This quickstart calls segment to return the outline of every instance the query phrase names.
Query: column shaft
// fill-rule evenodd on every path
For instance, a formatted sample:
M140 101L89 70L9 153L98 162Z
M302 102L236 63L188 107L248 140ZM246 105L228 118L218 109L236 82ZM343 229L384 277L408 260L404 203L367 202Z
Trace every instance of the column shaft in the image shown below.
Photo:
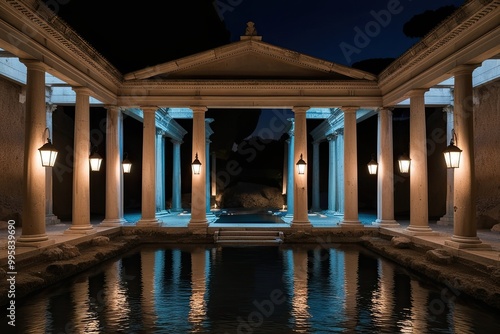
M454 170L454 232L451 240L444 242L448 245L458 248L482 247L487 248L491 247L483 243L477 236L476 213L476 198L474 154L474 126L472 72L476 65L460 66L455 72L454 109L454 128L456 135L455 145L462 150L460 162L460 166Z
M311 211L316 212L321 211L320 204L320 184L319 179L320 169L319 148L320 142L313 142L313 163L312 186L312 206Z
M359 227L363 226L359 220L358 205L358 189L357 166L357 138L356 129L357 125L356 118L356 114L357 108L347 107L349 108L343 108L344 112L344 197L345 201L344 212L344 217L340 226Z
M394 181L393 158L393 143L392 120L392 111L387 108L380 108L378 115L378 138L377 142L378 146L377 162L378 160L377 183L377 219L375 223L383 227L396 227L400 225L394 220Z
M308 216L308 187L307 183L308 179L308 172L306 167L305 173L299 176L294 168L293 173L296 174L294 182L294 206L292 223L291 228L296 227L298 228L311 226ZM307 135L306 112L310 107L295 107L293 111L295 115L295 142L293 163L295 164L301 157L307 164Z
M95 230L90 223L90 168L89 164L90 146L90 114L89 103L90 91L86 88L78 87L73 89L76 93L75 111L74 132L74 151L73 184L72 213L72 224L70 228L65 231L65 233L72 233L83 234L94 233Z
M453 225L454 208L454 203L453 199L454 193L454 169L450 167L447 171L447 177L446 206L446 210L445 215L441 217L437 223L439 225ZM449 143L452 138L452 130L454 130L453 110L453 106L450 105L442 109L447 115L447 125L446 129L447 137L447 143Z
M156 132L156 168L155 172L156 178L156 195L155 193L156 201L156 212L157 217L163 214L167 214L165 207L165 140L163 131L157 129Z
M100 226L119 226L126 221L121 214L122 198L122 181L121 150L122 117L121 112L117 106L108 106L107 111L106 142L106 160L105 164L106 170L106 179L105 218Z
M158 109L149 107L147 108L142 108L143 112L143 137L142 170L142 191L141 214L141 218L137 223L137 225L155 226L160 223L156 217L156 164L156 122L155 111Z
M24 180L23 185L22 235L18 238L17 242L21 244L26 243L35 245L53 243L53 240L49 241L46 234L45 219L45 197L46 167L42 166L38 149L46 142L48 134L45 131L46 126L45 103L45 68L43 64L37 61L25 60L21 60L27 67L26 109L25 110L25 126L24 163L23 168Z
M172 139L173 147L173 152L172 156L173 160L172 186L172 201L171 212L182 212L181 195L181 173L180 152L180 148L181 142Z
M337 171L336 164L336 135L330 135L327 137L329 148L329 159L328 182L328 211L326 211L330 214L334 214L336 210L337 195L336 178L336 169Z
M424 94L426 89L410 91L410 156L411 160L410 169L410 224L405 232L415 235L418 234L428 234L433 232L429 226L428 215L428 183L427 160L426 131L425 102Z
M206 107L193 107L193 139L192 160L194 160L196 153L202 165L201 171L199 175L192 174L191 210L191 219L187 227L199 228L198 227L204 228L208 226L206 215L206 180L207 166L205 137L205 113L207 109Z
M288 178L287 179L287 210L286 217L292 218L294 213L294 190L293 190L295 170L294 151L295 142L294 135L295 119L288 119L291 123L291 127L288 132L289 138L287 142L288 143L287 174Z
M60 219L53 213L53 177L52 172L53 174L52 168L45 168L46 172L46 188L45 186L46 192L46 214L45 221L46 219L46 224L51 225L59 223ZM49 130L52 135L53 132L53 112L56 110L57 106L52 104L46 104L46 126Z
M344 192L344 186L345 182L344 171L345 170L344 165L344 131L345 130L341 129L336 130L335 150L336 168L335 172L336 186L336 202L335 207L336 215L343 216L344 212L345 203Z

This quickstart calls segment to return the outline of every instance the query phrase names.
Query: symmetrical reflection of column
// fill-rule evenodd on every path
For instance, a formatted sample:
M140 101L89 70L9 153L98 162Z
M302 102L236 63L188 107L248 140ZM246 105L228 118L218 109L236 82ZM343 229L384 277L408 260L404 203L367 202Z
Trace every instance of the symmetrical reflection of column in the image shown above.
M202 247L197 247L191 251L191 257L192 291L190 299L190 304L189 321L192 325L192 329L191 332L205 332L202 326L203 322L206 318L206 303L205 299L206 287L206 250Z
M419 281L412 279L410 283L411 285L411 296L412 300L411 311L411 319L412 327L411 329L413 333L423 333L427 332L427 321L429 305L428 300L428 290L422 287Z
M72 329L77 333L84 333L93 331L97 331L99 327L97 319L93 318L89 311L90 304L89 291L89 283L88 278L86 278L76 282L72 285L73 315L72 320Z
M143 143L142 166L142 182L141 217L137 224L139 226L156 226L160 224L156 216L156 150L156 120L155 113L157 109L156 107L146 107L141 109L143 110Z
M454 168L447 168L447 182L446 201L446 212L437 222L438 225L453 225L453 220L454 212L453 208L454 204L453 200L454 188ZM447 128L446 126L447 142L448 144L452 138L452 131L454 130L453 117L453 105L449 105L443 108L443 112L446 112Z
M473 327L474 321L474 314L471 312L469 307L467 307L461 303L457 303L455 299L452 305L446 305L451 308L452 316L450 322L451 324L450 329L452 329L454 333L475 333L475 328ZM455 297L449 296L451 299Z
M173 161L172 184L172 201L171 212L182 212L181 195L181 174L180 151L180 146L182 142L172 139L173 147Z
M336 156L336 134L332 134L327 136L328 143L329 147L328 182L328 207L327 214L334 214L336 210L337 194L336 173L337 175Z
M411 160L410 169L410 224L405 231L406 232L413 235L432 234L433 232L429 226L428 215L428 182L427 159L426 132L425 101L424 94L427 89L417 89L410 92L410 156Z
M52 172L53 172L52 168L45 168L45 177L46 181L45 182L46 186L45 190L46 198L45 196L46 204L46 217L45 215L46 224L51 225L59 223L60 221L57 216L53 212L53 177ZM52 135L53 133L53 112L57 109L56 105L46 103L46 126L49 130Z
M127 323L130 315L130 308L127 301L126 291L123 289L121 273L121 260L108 265L104 272L104 280L105 300L104 315L106 319L106 331L115 333L119 331L123 323Z
M303 332L309 329L309 321L310 317L308 303L308 259L307 250L299 247L293 249L293 267L294 269L293 284L292 314L295 320L294 329L298 332Z
M30 320L21 322L23 323L16 322L17 331L12 331L15 333L47 333L47 311L49 307L49 298L34 298L23 304L22 318ZM17 315L19 320L21 317L21 311ZM54 309L52 315L58 311Z
M344 287L345 293L344 308L344 312L345 318L344 327L348 330L354 332L358 321L357 310L358 274L358 269L359 264L358 259L359 255L356 250L344 250L344 262L345 266L344 271Z
M344 111L344 122L345 130L344 134L345 138L344 143L344 197L344 217L341 223L341 226L346 227L361 227L363 226L359 220L358 203L358 181L357 154L356 115L357 107L346 107L341 109Z
M376 294L374 294L372 303L373 303L375 309L373 313L375 317L379 318L378 323L382 329L387 329L383 332L390 332L392 323L388 321L393 313L394 305L394 265L384 259L379 259L379 288Z
M319 180L320 168L319 148L320 142L316 140L313 144L313 162L312 185L312 202L311 211L316 212L321 211L320 204L320 184Z
M388 108L381 108L378 113L378 135L377 146L378 154L377 158L378 162L377 183L377 218L375 223L382 227L398 227L399 225L394 218L394 183L393 160L393 142L392 119L392 111Z
M155 306L155 302L156 298L155 293L155 250L142 249L141 252L141 276L142 280L141 307L143 318L143 329L146 331L150 330L154 328L157 320L157 316Z

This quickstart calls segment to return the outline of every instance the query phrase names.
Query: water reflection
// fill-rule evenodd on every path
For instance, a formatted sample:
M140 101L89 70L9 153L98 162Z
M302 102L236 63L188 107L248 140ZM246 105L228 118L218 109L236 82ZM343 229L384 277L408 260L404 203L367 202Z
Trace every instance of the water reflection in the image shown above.
M26 320L18 323L18 332L27 333L51 332L56 333L310 333L347 332L407 333L471 333L484 332L500 326L500 322L493 311L463 300L459 293L446 286L440 287L418 279L397 266L354 245L325 248L317 247L255 247L217 248L201 245L190 247L145 247L78 277L56 288L46 290L18 303L17 318ZM2 333L11 332L4 322L0 327Z

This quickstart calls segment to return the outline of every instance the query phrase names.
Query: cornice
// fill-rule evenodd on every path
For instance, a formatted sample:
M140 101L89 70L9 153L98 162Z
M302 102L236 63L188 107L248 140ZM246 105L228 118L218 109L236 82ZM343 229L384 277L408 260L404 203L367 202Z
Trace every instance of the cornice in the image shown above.
M500 1L494 0L472 0L463 5L452 15L432 30L416 44L386 68L379 76L380 86L396 77L401 75L402 72L409 72L415 67L423 62L439 49L451 44L457 38L483 17L492 12L500 6Z
M17 13L22 15L25 22L31 22L44 32L44 37L48 36L53 39L52 43L65 49L67 54L71 54L78 59L80 63L84 63L91 71L95 71L116 85L120 83L122 79L122 74L96 50L62 19L59 17L42 2L37 0L5 0L7 4L14 8Z

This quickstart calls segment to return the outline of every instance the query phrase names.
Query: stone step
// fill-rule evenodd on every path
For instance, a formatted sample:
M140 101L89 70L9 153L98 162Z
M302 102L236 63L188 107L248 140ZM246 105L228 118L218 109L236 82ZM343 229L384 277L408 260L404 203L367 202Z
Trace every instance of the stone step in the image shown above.
M279 231L253 230L229 230L221 230L215 231L214 235L214 239L215 243L219 244L230 245L262 245L275 244L279 245L283 242L284 236L283 232Z

